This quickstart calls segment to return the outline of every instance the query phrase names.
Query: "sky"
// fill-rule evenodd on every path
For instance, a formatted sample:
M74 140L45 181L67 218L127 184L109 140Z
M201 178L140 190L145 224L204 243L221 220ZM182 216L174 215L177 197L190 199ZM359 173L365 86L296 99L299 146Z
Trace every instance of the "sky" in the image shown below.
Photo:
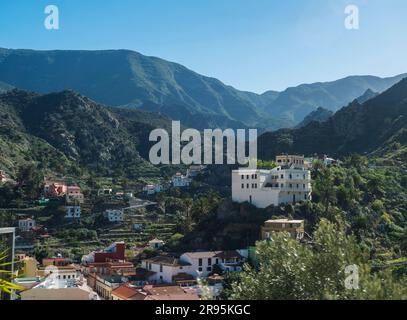
M0 0L0 47L6 48L51 49L127 49L179 63L199 73L216 78L239 89L261 93L268 90L280 90L303 83L334 80L351 75L365 75L390 76L407 72L407 1L403 0L115 0ZM48 30L44 27L45 7L52 4L59 8L59 30ZM345 8L351 4L359 7L359 30L349 30L345 28Z

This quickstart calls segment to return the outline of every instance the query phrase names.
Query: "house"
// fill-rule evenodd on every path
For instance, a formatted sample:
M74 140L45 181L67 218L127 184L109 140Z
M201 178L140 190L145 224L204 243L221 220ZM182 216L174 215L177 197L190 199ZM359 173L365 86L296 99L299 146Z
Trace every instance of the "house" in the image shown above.
M162 240L157 239L153 239L148 242L148 246L152 249L157 250L161 248L165 245L165 242Z
M184 187L188 187L192 181L192 179L187 176L185 176L178 172L177 174L172 177L172 183L173 187L178 187L182 188Z
M179 259L171 256L160 256L142 260L142 267L149 271L155 272L150 278L150 280L155 283L181 283L186 282L190 283L192 279L202 278L206 278L213 273L215 264L225 271L241 271L243 263L246 259L243 252L235 251L220 251L198 252L188 252L181 255Z
M55 279L64 280L80 280L82 277L80 270L80 267L72 264L71 265L63 266L52 266L40 267L38 268L36 276L42 277L46 277L52 273L52 275Z
M65 218L68 219L79 219L81 216L81 207L79 206L66 206L65 209L66 209L66 213Z
M26 232L30 231L34 229L36 225L35 220L31 219L32 218L28 218L26 219L22 219L18 221L19 228L22 232Z
M147 285L143 287L142 292L146 293L146 298L143 300L155 300L168 301L173 300L177 301L192 300L200 300L198 294L193 290L188 290L188 288L183 288L179 286L175 285Z
M293 203L311 200L312 193L311 182L311 173L305 166L304 156L276 156L277 167L271 170L248 169L244 168L232 171L232 200L239 203L247 202L259 208L266 208L272 205L277 206L283 204Z
M67 191L67 185L64 180L58 179L47 179L45 182L43 192L45 197L53 198L60 197L65 195Z
M128 284L124 284L113 290L111 294L112 300L141 300L145 300L146 294L141 293L137 288Z
M35 277L37 276L38 268L38 261L33 257L25 256L21 261L23 264L22 269L21 271L24 276L30 278Z
M122 210L109 209L105 211L104 215L109 221L110 222L123 222L124 220L124 214L123 210Z
M95 291L99 294L100 297L106 300L112 300L112 294L113 290L124 284L128 282L126 278L118 275L96 275Z
M148 259L144 259L142 262L142 267L152 273L148 280L154 283L174 283L174 277L180 273L189 272L190 264L177 258L170 256L158 256Z
M100 251L95 251L90 253L90 254L82 256L82 264L87 265L92 263L96 263L110 261L124 261L125 259L125 243L123 242L116 242L114 243L108 247Z
M82 280L70 279L58 279L51 275L49 275L45 280L36 285L31 288L20 293L21 300L99 300L98 295L87 285L86 281Z
M219 259L219 263L218 263L222 270L226 272L231 272L242 271L243 269L243 264L245 260L245 258L242 254L235 250L230 250L232 251L223 251L215 255L215 259Z
M52 266L62 267L70 265L73 263L71 259L67 258L57 257L59 258L43 258L42 261L42 265L43 267Z
M294 239L300 240L304 238L305 231L304 230L304 220L300 220L279 219L271 220L266 221L264 225L261 229L261 240L267 240L271 238L273 232L286 232L290 234Z
M144 192L148 195L153 195L157 193L160 193L163 189L161 185L148 184L143 187L143 192Z
M83 273L86 275L93 273L100 275L118 275L125 276L134 275L136 272L136 270L133 263L129 262L121 261L110 261L108 262L91 263L83 267Z
M83 204L84 202L84 196L81 191L81 188L78 186L69 186L67 187L66 198L66 202L69 204L74 203L79 204Z
M98 196L107 196L112 194L113 193L113 189L111 188L101 188L103 189L99 189L97 193Z
M162 300L167 301L174 300L178 301L187 300L199 300L199 296L192 290L175 285L146 285L142 288L137 288L128 284L124 284L113 290L111 294L112 300Z

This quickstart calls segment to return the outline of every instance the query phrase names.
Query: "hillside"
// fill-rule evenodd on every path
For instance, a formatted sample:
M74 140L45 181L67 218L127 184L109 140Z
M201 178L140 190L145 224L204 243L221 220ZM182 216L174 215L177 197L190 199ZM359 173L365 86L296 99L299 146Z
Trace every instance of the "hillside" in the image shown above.
M389 141L402 145L406 143L405 134L407 127L407 79L404 79L383 93L361 104L356 100L346 107L339 111L324 123L312 122L304 127L297 129L286 129L267 133L259 137L258 143L259 157L265 159L270 159L279 153L294 153L310 155L316 153L324 153L336 156L343 156L352 153L369 153L389 145Z
M91 51L45 51L0 49L0 80L11 84L21 89L44 93L71 89L102 103L114 106L122 106L139 107L145 103L152 103L162 107L180 105L192 114L201 114L214 120L220 119L221 124L230 121L242 122L248 125L252 125L264 118L258 113L257 105L265 105L268 101L268 97L248 92L239 91L222 83L218 80L200 75L188 69L181 65L153 57L148 57L133 51L123 50ZM184 124L193 126L193 122Z
M199 128L230 127L234 128L255 127L261 129L275 129L294 126L303 120L306 115L322 106L334 112L360 96L368 89L378 92L382 92L400 80L402 76L384 79L370 76L351 77L331 82L300 85L282 92L270 91L260 94L238 90L216 79L201 75L179 64L127 50L79 51L67 51L61 50L49 51L0 49L0 80L17 88L43 93L47 93L66 90L73 90L100 103L113 106L123 106L159 112L173 119L182 121L185 126Z
M8 91L13 89L14 88L10 85L6 83L0 81L0 94Z
M296 126L296 128L300 128L305 126L314 121L319 122L323 122L329 119L329 118L335 113L331 111L320 107L317 110L313 111L308 115L307 115L301 123Z
M42 95L16 90L0 95L0 146L1 150L0 161L2 168L14 173L19 165L32 161L39 163L42 167L54 170L78 172L82 169L96 171L99 175L126 176L133 177L155 175L160 171L142 157L147 157L150 144L147 137L152 129L159 127L168 128L170 124L168 119L155 114L134 110L124 110L117 108L109 108L98 104L89 99L71 91Z
M352 76L338 80L329 82L324 82L309 84L304 84L296 87L290 88L280 93L264 110L269 114L279 118L285 118L290 120L295 124L299 123L311 112L321 106L331 111L336 111L362 95L369 89L375 92L383 92L407 76L407 73L393 77L387 78L382 78L371 76Z

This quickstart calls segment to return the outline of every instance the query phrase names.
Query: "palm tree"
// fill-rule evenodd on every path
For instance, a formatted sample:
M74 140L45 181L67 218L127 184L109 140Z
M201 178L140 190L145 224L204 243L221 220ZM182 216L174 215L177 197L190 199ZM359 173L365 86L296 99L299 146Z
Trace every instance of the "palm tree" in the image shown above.
M14 290L16 291L19 290L23 290L24 288L15 284L10 281L12 277L13 276L11 271L6 269L8 268L7 267L12 265L14 263L12 262L7 262L7 250L0 253L0 293L3 292L7 293L11 295L15 295Z

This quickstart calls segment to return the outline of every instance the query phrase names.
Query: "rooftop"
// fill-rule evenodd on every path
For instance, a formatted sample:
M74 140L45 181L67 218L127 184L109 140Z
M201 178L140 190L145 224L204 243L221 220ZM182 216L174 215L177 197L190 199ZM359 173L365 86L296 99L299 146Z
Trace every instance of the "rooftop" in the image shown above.
M298 220L282 219L270 219L272 220L267 220L266 223L273 223L277 224L290 223L302 223L305 221L303 220Z
M156 264L161 264L169 266L179 267L182 266L188 266L191 264L182 261L177 258L169 256L158 256L148 259L145 260L145 261Z

